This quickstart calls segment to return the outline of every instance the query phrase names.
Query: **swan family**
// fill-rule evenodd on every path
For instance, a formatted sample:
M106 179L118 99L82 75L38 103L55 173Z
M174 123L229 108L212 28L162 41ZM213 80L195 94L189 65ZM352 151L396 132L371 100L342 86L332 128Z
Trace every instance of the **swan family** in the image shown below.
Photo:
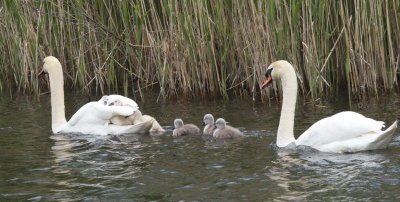
M316 122L295 140L294 133L294 119L297 91L297 78L293 66L287 61L281 60L268 65L266 72L266 81L261 85L262 89L274 81L280 81L282 86L283 100L276 141L277 147L285 147L289 145L305 145L323 152L343 153L386 148L391 140L397 127L397 121L383 131L384 122L371 119L355 112L348 111L339 113ZM142 115L136 102L129 98L119 95L105 95L98 101L90 102L84 105L66 122L65 113L62 64L54 56L49 56L44 59L44 65L39 74L48 74L50 83L52 128L52 133L79 133L99 135L134 133L161 133L165 131L155 119L148 115ZM226 125L226 121L221 117L214 122L214 117L210 114L206 114L203 119L204 127L203 134L212 136L216 138L239 138L244 136L241 131L231 126ZM184 124L182 119L175 119L174 124L173 136L198 135L201 131L195 124Z

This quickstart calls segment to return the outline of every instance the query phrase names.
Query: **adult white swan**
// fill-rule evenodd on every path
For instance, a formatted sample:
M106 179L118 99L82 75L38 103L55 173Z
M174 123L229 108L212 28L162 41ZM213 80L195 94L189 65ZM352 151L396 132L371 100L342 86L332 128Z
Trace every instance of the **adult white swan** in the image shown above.
M294 69L290 63L282 60L273 63L266 69L266 80L260 87L264 88L274 80L280 80L282 84L283 100L279 125L277 135L277 141L276 143L278 147L284 147L292 143L296 145L304 145L309 146L321 151L326 152L340 153L379 149L387 147L397 127L397 121L384 131L380 130L384 126L384 122L371 119L364 116L358 113L349 111L339 113L321 120L315 123L296 140L293 133L294 119L297 91L297 79Z
M101 135L112 134L137 133L144 133L148 132L152 125L152 120L140 124L120 126L112 124L109 124L111 117L118 115L125 116L132 115L137 108L126 106L108 106L101 102L90 102L81 107L71 118L67 123L65 116L63 80L63 73L61 64L58 59L52 56L49 56L44 59L44 65L39 74L48 73L50 81L52 118L52 129L53 133L77 133Z

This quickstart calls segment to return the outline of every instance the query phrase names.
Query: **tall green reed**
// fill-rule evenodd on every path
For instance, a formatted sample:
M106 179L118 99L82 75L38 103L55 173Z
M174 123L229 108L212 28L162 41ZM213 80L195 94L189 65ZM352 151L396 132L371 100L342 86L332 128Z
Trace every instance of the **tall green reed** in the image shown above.
M141 95L146 88L159 87L161 96L174 96L179 95L224 96L233 95L264 98L277 93L272 89L261 91L258 86L263 80L266 66L275 60L284 59L292 63L297 71L301 95L315 99L339 91L346 91L350 97L361 97L398 88L399 70L399 11L400 5L399 1L357 0L336 1L332 0L323 1L313 0L261 0L247 1L235 0L213 1L209 0L189 1L176 0L162 1L151 0L89 1L48 0L20 1L5 0L0 6L0 49L3 53L0 62L0 91L4 91L5 86L10 86L22 92L38 92L41 88L35 75L44 57L50 54L58 57L63 65L66 87L80 89L85 92L112 93L128 94L132 92Z

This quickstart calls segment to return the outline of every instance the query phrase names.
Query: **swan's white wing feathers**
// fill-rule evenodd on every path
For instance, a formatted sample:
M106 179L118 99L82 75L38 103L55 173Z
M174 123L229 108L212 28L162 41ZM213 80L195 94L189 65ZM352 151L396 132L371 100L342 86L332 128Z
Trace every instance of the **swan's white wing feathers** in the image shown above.
M132 133L148 133L150 130L152 126L154 119L149 119L141 123L133 125L126 125L120 126L112 124L109 124L106 130L107 130L107 134L115 134L113 135Z
M89 102L80 108L71 118L68 122L68 125L72 127L81 124L90 124L103 125L109 122L109 119L115 115L128 116L133 114L135 110L133 108L126 106L111 106L103 105L102 103L98 102Z
M114 116L118 115L125 116L129 116L133 114L135 110L129 106L111 106L105 105L101 102L90 102L81 107L72 117L65 127L59 131L62 133L78 132L80 133L101 135L114 134L137 133L145 133L149 132L152 126L154 119L147 119L140 124L120 126L112 124L109 124L109 119Z
M296 140L296 145L307 145L315 148L319 146L338 141L338 142L342 141L349 140L360 137L361 135L379 133L384 126L384 122L371 119L364 116L356 112L346 111L334 115L323 119L315 123L307 130Z
M122 116L129 116L133 114L137 109L127 106L115 106L99 105L95 105L96 109L99 113L99 116L103 116L101 117L105 119L110 119L111 117L119 115Z
M353 152L369 150L380 149L386 148L391 140L394 133L397 127L397 121L384 131L367 133L354 138L342 141L336 141L328 144L322 145L317 149L324 152L344 153L345 152Z
M91 103L88 103L83 106L76 112L75 113L70 119L68 122L68 125L73 126L74 126L79 123L81 119L86 115L84 114L90 113L90 109L92 105Z

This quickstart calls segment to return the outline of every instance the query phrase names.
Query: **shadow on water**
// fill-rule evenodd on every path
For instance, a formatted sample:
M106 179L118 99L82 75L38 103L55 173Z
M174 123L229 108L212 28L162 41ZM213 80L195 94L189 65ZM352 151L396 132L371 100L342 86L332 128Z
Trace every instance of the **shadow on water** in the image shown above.
M321 200L399 200L400 172L400 139L398 130L388 149L348 154L332 154L319 152L307 147L285 150L278 149L274 146L280 111L280 104L266 104L244 100L231 100L228 104L221 101L168 101L154 102L157 96L152 95L138 103L144 113L156 117L161 125L165 126L167 133L161 136L138 135L132 134L113 136L98 136L75 134L51 135L49 96L43 96L40 101L27 97L5 98L0 101L0 201L29 200L33 201L48 200L120 200L127 199L144 200L199 200L203 201L246 200ZM187 123L193 123L200 126L203 115L211 112L217 117L222 117L244 132L245 138L233 140L217 140L207 136L191 136L176 138L171 137L173 119L180 117ZM317 120L347 108L345 103L321 103L318 108L304 101L299 101L295 119L295 134L299 135ZM362 104L353 106L353 110L360 112L370 117L390 122L400 117L399 96L392 99L375 101L366 100ZM71 115L89 99L71 93L66 99L67 118Z

